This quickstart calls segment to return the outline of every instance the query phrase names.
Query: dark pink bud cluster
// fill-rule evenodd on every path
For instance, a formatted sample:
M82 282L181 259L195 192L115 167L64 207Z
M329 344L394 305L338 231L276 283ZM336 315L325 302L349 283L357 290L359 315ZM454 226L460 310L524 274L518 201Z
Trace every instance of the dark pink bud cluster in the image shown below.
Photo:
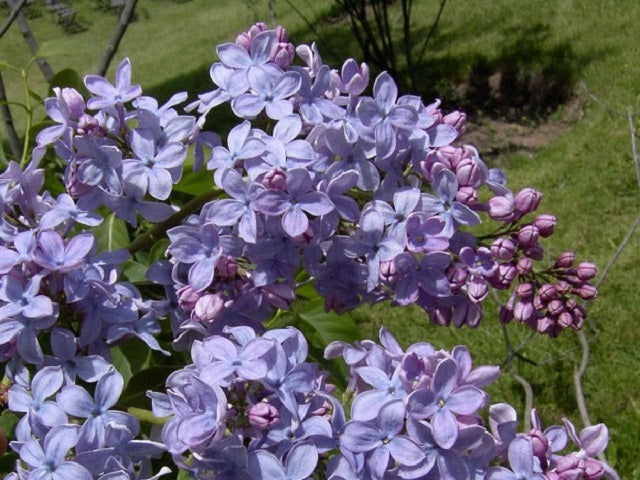
M574 480L578 479L587 480L597 480L603 477L605 473L605 469L603 463L593 458L582 458L573 453L557 459L556 467L553 471L545 473L547 480Z
M583 262L574 268L575 255L571 252L565 252L559 255L552 268L543 273L555 279L555 283L542 283L533 274L531 259L523 257L518 261L515 269L520 279L529 279L517 286L508 303L502 308L500 317L503 322L507 322L513 319L528 324L540 333L548 334L555 337L565 328L580 329L586 316L586 309L575 299L590 300L597 296L597 289L589 283L597 273L597 268L593 263Z

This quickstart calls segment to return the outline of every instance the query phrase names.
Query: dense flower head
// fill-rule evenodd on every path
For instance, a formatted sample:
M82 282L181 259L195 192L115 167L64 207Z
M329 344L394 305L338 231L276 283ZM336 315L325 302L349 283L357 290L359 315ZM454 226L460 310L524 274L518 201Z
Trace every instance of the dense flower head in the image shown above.
M419 305L433 324L477 327L490 289L512 291L499 316L504 323L513 319L549 336L581 327L587 313L581 301L595 299L597 267L566 252L544 269L542 239L554 234L556 218L536 213L542 194L531 187L512 193L501 170L489 168L473 146L459 143L467 118L463 112L443 113L439 100L425 105L420 97L399 94L395 81L386 71L371 80L367 65L348 59L339 71L324 63L316 45L292 45L284 28L257 23L230 43L220 45L209 75L216 87L185 107L200 117L178 112L188 95L180 92L161 105L132 82L132 66L127 58L118 65L114 83L96 74L85 77L88 99L72 88L54 88L44 107L54 124L39 131L31 162L10 162L0 177L0 361L7 362L8 408L20 415L11 447L20 457L13 478L88 480L154 479L168 473L164 467L154 476L150 460L168 451L176 465L196 478L267 478L303 480L326 467L326 478L571 479L618 478L608 465L594 458L605 449L609 434L602 424L577 433L570 422L543 430L534 414L532 431L518 434L515 410L504 404L490 406L488 429L481 411L490 405L484 387L498 379L499 367L474 367L466 346L446 351L418 342L403 350L388 330L380 330L380 342L329 343L325 358L343 357L349 373L346 390L339 393L319 365L307 358L310 348L302 332L292 327L267 329L269 320L296 306L302 288L314 288L328 310L342 313L364 304L386 301L395 306ZM161 392L148 392L159 429L148 429L120 405L127 380L113 365L123 353L115 348L132 339L163 355L182 350L191 363L170 373ZM239 122L223 135L203 130L209 113L227 103ZM48 148L62 161L60 193L46 192L42 158ZM211 182L209 192L185 204L192 178ZM475 235L473 229L485 220L496 226L491 234ZM566 452L567 437L579 450Z

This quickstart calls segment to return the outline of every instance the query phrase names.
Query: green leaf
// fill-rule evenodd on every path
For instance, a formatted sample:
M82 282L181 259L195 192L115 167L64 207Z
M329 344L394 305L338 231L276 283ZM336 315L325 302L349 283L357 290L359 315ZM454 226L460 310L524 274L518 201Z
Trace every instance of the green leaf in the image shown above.
M126 387L133 374L131 370L131 365L129 361L125 355L122 351L119 346L110 349L111 357L111 362L119 373L122 375L124 382L124 387Z
M177 367L169 366L155 366L144 369L133 375L130 380L119 401L122 407L128 407L149 408L150 401L146 394L147 390L158 391L164 391L167 377L177 369Z
M149 266L137 261L129 259L123 265L123 273L131 283L144 283L148 282L146 275Z
M95 228L94 233L97 239L99 249L103 251L112 251L127 247L130 243L128 231L126 223L123 220L116 218L115 213L112 213L106 217L102 224Z
M27 91L29 92L29 96L34 99L39 103L41 104L44 103L44 99L37 93L30 89Z
M323 299L317 298L306 303L302 309L296 311L297 315L305 326L305 328L310 330L315 338L319 340L318 346L324 347L329 343L335 340L341 340L347 342L354 342L360 338L359 330L357 325L349 314L345 314L339 315L334 312L325 312Z
M165 253L170 243L168 238L162 238L155 243L151 248L149 254L149 260L150 264L155 262L166 258Z
M198 196L207 192L208 192L214 188L212 173L203 168L202 170L195 172L191 171L183 176L179 183L174 186L174 191L185 193L195 196Z
M84 85L81 75L75 70L68 67L57 72L53 77L49 85L51 93L53 87L70 87L75 89L85 98L90 96L88 91Z

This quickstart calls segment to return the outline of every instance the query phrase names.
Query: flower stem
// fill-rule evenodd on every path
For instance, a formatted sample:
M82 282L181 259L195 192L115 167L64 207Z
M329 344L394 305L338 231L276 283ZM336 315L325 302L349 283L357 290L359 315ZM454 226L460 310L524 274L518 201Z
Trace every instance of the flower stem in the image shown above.
M164 425L171 417L155 417L152 411L135 407L129 407L127 410L128 412L142 422L155 425Z
M179 211L175 213L166 220L157 224L155 227L133 241L127 248L131 255L141 250L150 248L156 241L163 237L167 230L177 225L183 220L191 214L199 210L206 203L216 198L222 193L222 189L212 189L212 190L193 199L183 206Z

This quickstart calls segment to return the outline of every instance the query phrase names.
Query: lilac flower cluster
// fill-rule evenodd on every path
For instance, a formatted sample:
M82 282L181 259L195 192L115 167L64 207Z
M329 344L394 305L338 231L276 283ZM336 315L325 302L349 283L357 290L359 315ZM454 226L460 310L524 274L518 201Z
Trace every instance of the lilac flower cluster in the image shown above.
M465 346L446 353L422 342L403 351L386 329L380 332L381 345L366 340L354 346L337 341L326 347L326 358L344 357L351 375L349 388L339 400L326 372L307 360L308 342L296 328L265 330L265 321L292 305L302 284L312 284L330 311L344 312L367 302L389 301L393 306L419 305L436 325L478 326L489 289L515 289L500 314L503 322L514 319L553 337L565 328L580 329L586 313L578 301L595 298L595 266L562 253L550 269L533 268L544 255L538 239L552 235L556 219L549 214L527 219L538 207L541 193L528 188L512 194L501 171L488 168L472 145L454 146L467 119L462 112L442 113L438 100L426 106L418 96L399 96L394 80L385 72L376 78L368 97L369 68L350 59L338 71L324 64L315 46L292 46L283 27L271 30L261 22L217 49L219 60L209 70L216 87L186 107L201 117L180 114L176 109L188 96L179 92L162 106L131 82L131 65L125 58L117 68L115 84L95 75L86 76L87 101L74 88L56 88L44 107L53 124L40 131L30 159L10 163L0 178L0 362L6 362L7 407L20 415L10 446L20 459L10 480L153 480L167 473L166 467L154 475L150 461L168 451L177 466L199 478L277 479L302 480L324 471L330 479L542 478L548 480L618 478L607 465L593 458L607 446L606 426L589 427L578 434L570 423L542 431L536 416L532 432L517 435L514 409L502 404L489 408L489 430L478 412L490 403L482 388L498 377L497 367L473 367ZM167 356L167 348L190 351L192 364L169 375L165 393L149 392L155 415L166 420L161 432L142 427L133 414L115 410L125 381L111 363L112 348L134 337ZM100 251L100 229L105 221L124 220L134 236L167 237L166 259L150 264L146 276L154 285L142 291L121 273L131 254L123 249ZM212 175L215 186L182 212L171 195L190 157L195 174ZM203 131L207 114L225 102L242 122L230 129L224 143L216 133ZM51 150L63 163L61 194L44 191L45 171L38 166ZM493 233L478 237L469 232L485 217L499 224ZM159 340L160 320L169 315L173 341ZM569 437L580 451L561 454Z
M536 272L533 262L541 260L544 251L537 240L552 235L556 218L544 214L527 223L524 218L537 209L541 195L530 187L512 194L499 170L487 168L474 147L451 145L463 131L466 118L461 111L443 115L437 102L425 106L418 96L399 96L394 80L385 72L375 79L372 98L363 94L369 82L367 66L348 59L339 72L324 64L314 44L294 49L306 65L292 65L292 49L282 29L268 30L259 23L232 43L218 46L220 62L212 64L211 77L218 89L201 95L190 107L202 114L199 125L214 107L229 101L233 112L245 121L231 129L225 145L214 146L206 165L225 198L213 200L183 224L169 231L171 264L158 265L149 278L163 285L181 308L171 311L176 348L186 348L193 339L221 333L225 326L244 324L257 328L278 309L286 309L294 299L298 273L305 269L328 309L343 312L367 302L390 301L395 305L420 305L435 325L477 326L482 316L482 303L491 288L504 289L519 285L503 315L504 322L513 316L540 332L556 336L563 327L580 328L585 312L577 300L594 298L596 291L588 282L594 276L556 268ZM500 223L494 234L476 238L467 231L481 222L481 213ZM263 113L274 123L271 133L256 127Z
M163 444L147 440L134 440L140 431L140 423L134 416L124 412L111 410L120 396L123 386L122 376L113 368L100 372L99 379L90 380L96 384L93 396L78 385L66 383L61 366L47 366L38 371L30 381L28 370L23 367L10 372L13 384L8 393L10 411L25 413L15 429L15 440L9 445L20 457L17 472L4 478L10 479L83 480L125 480L146 478L155 479L169 472L165 468L152 478L150 459L159 457L166 448Z
M515 410L507 404L495 404L489 410L489 429L479 411L490 404L488 395L481 389L499 377L499 367L473 367L468 350L460 345L450 352L438 350L428 343L415 343L404 352L392 335L383 328L380 333L381 345L369 340L355 345L334 341L324 352L328 358L343 356L350 370L351 409L348 422L341 402L334 395L335 391L317 365L306 362L307 344L301 333L293 328L271 330L258 338L249 327L231 327L222 334L192 343L191 354L194 363L172 374L167 381L167 394L150 392L155 415L169 418L162 431L162 440L172 454L176 464L198 478L259 479L263 478L290 479L322 478L335 479L430 479L467 480L472 478L493 480L522 478L546 480L618 478L607 464L593 458L605 449L609 437L605 425L589 426L578 435L570 422L543 430L534 410L532 431L518 435ZM562 454L569 437L580 450Z

